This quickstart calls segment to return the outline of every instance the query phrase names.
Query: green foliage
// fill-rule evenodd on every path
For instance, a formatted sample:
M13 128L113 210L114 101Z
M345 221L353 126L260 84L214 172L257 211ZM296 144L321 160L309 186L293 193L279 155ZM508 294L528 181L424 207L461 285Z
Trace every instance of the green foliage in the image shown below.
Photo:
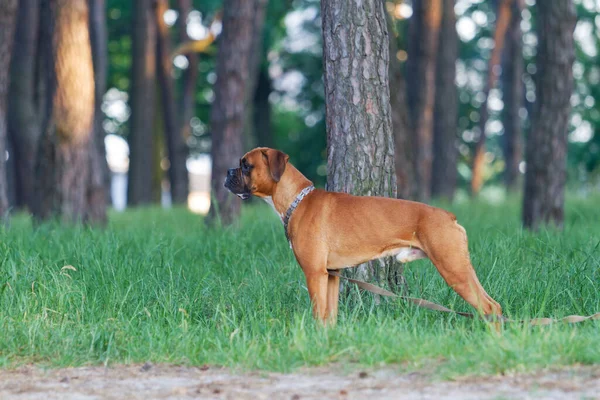
M265 205L246 207L239 227L209 230L200 217L181 210L140 209L111 215L111 223L104 231L46 225L33 229L28 218L15 218L12 227L3 229L0 251L0 367L35 362L51 366L70 366L105 363L166 362L194 365L211 364L246 368L288 371L306 365L319 365L335 362L358 366L397 363L409 371L431 364L443 375L503 373L579 363L600 363L599 322L588 322L575 326L561 325L539 328L510 325L499 336L482 323L423 310L401 302L387 302L377 305L370 296L354 294L341 304L339 324L326 330L313 323L303 276L286 242L279 221ZM514 318L592 313L600 310L599 286L600 282L600 237L598 199L583 200L568 198L565 233L548 231L535 235L522 230L518 220L517 199L495 206L480 201L451 207L469 233L472 260L485 289L502 304L507 315ZM446 284L427 260L410 263L405 272L413 295L432 300L459 310L471 310Z

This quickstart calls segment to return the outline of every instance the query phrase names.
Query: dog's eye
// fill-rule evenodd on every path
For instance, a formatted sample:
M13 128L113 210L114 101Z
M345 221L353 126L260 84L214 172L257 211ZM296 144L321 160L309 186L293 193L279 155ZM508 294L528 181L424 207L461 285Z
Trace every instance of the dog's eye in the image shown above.
M252 166L248 164L248 163L245 159L243 160L242 161L241 168L243 173L245 174L249 174L250 170L251 170Z

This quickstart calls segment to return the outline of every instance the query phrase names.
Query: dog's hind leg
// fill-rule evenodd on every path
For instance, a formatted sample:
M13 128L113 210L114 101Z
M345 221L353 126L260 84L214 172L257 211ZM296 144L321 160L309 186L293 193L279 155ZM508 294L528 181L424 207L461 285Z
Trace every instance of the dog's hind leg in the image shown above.
M460 225L453 223L450 227L443 223L443 229L437 229L431 232L424 232L419 235L419 240L423 246L423 249L448 285L456 291L461 297L475 308L486 315L492 314L501 315L502 311L501 307L494 299L489 296L482 286L470 261L466 233Z

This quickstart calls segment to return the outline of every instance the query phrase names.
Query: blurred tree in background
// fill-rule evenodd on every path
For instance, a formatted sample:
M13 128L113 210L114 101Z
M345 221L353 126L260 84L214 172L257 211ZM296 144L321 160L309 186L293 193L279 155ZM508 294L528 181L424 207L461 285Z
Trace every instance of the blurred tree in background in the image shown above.
M4 1L0 3L0 157L6 153L7 136L7 99L9 87L9 71L11 59L13 43L13 38L17 12L17 4L16 0ZM8 212L8 187L6 166L6 162L0 162L0 219L3 219Z
M41 11L42 31L42 39L40 43L45 62L46 112L43 123L36 168L38 194L32 213L39 219L49 219L58 218L69 222L86 221L92 214L103 220L106 209L90 211L91 205L88 201L88 187L91 171L91 153L96 150L93 144L95 83L89 25L89 8L86 0L43 1Z
M531 131L528 138L526 152L527 166L523 204L523 222L526 227L537 229L541 224L551 222L561 227L564 219L564 209L565 187L567 175L567 139L569 118L571 110L571 96L573 89L573 62L575 58L573 32L576 21L575 9L571 0L554 0L556 1L539 3L538 8L539 12L537 28L538 42L536 85L536 100Z

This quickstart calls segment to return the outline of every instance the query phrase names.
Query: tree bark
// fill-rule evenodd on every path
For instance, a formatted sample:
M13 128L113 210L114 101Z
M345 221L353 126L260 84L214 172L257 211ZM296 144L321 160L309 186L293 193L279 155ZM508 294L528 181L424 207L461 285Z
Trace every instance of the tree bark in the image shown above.
M434 127L433 158L431 185L432 196L441 197L452 201L455 192L457 180L457 161L458 155L457 142L458 94L455 81L456 73L456 62L458 54L458 37L456 29L456 17L454 9L454 0L443 0L443 13L440 31L436 78L436 93Z
M266 67L261 67L259 73L258 80L254 96L253 107L253 128L257 146L262 147L275 147L271 123L271 105L269 100L269 96L272 91L272 84Z
M183 73L182 80L182 90L180 104L181 115L180 122L180 136L185 144L192 134L190 122L195 112L196 103L195 98L198 73L198 56L194 51L186 54L189 64L187 68ZM193 9L191 0L178 0L178 5L180 13L178 26L179 38L180 43L185 43L192 39L187 35L187 21L190 13Z
M8 199L8 178L6 165L7 133L7 99L9 88L9 74L13 44L14 34L17 12L17 0L5 0L0 3L0 220L8 219L8 212L9 208Z
M94 130L90 148L90 176L88 184L88 210L87 221L96 223L105 224L107 220L106 212L110 190L110 174L106 158L106 153L104 141L105 133L103 126L104 114L102 110L102 103L106 88L108 64L107 32L104 0L88 0L90 16L90 35L94 73L95 89L95 99Z
M255 131L256 123L254 120L257 112L263 112L265 111L255 110L256 105L253 100L260 94L257 91L262 68L263 60L266 56L263 44L263 34L266 9L268 0L256 0L256 10L254 20L254 36L252 39L248 90L247 92L245 122L244 121L245 129L243 144L244 148L249 149L257 146L259 137L259 133Z
M390 101L389 80L389 56L388 31L385 12L382 0L368 0L360 2L341 0L322 0L321 9L324 43L324 76L326 108L328 173L327 190L363 195L395 197L397 188L394 161L394 141ZM383 262L376 261L362 265L352 273L380 282L386 282L392 274L390 258Z
M44 15L48 17L50 22L50 30L46 44L50 46L47 77L48 81L49 113L44 125L39 152L37 174L40 200L34 214L39 220L58 218L66 222L81 222L85 220L88 211L87 192L90 162L89 151L93 133L94 107L94 74L89 32L88 6L86 0L46 0L43 7Z
M154 16L152 12L152 0L135 0L133 4L132 59L131 93L130 91L131 105L130 128L128 140L129 144L128 205L140 205L153 203L152 179L154 162L153 157L153 128L155 104L156 56L156 25Z
M157 46L157 68L161 91L162 107L164 114L164 124L169 163L168 173L172 204L183 204L187 202L189 179L186 164L188 151L186 142L181 134L180 121L177 114L172 73L171 44L168 27L165 22L163 16L169 7L168 0L155 0L155 16L158 29Z
M248 96L252 45L256 27L255 20L257 5L256 0L225 0L223 8L223 29L221 34L217 58L217 80L215 84L215 98L211 108L212 158L212 201L209 217L211 221L219 220L224 224L229 224L236 220L240 211L240 200L225 189L223 184L227 169L237 166L240 158L243 154L242 146L245 117L245 103Z
M404 199L416 199L418 196L415 178L413 148L413 134L409 117L409 113L406 90L407 90L401 64L397 57L398 48L397 45L397 33L394 27L392 17L386 12L389 41L389 77L391 113L394 140L395 156L395 170L397 182L397 197Z
M422 202L430 199L431 177L433 154L433 120L435 101L436 60L442 11L442 5L441 0L413 0L413 14L410 25L409 56L407 63L409 107L413 116L413 129L415 136L413 143L413 150L415 157L415 174L418 190L418 197Z
M39 116L39 110L36 103L36 83L38 79L36 68L38 53L39 27L39 16L40 6L38 0L20 0L19 4L17 21L14 40L14 46L20 50L13 53L10 70L10 84L8 104L8 133L11 139L12 149L11 155L14 167L15 193L15 205L19 208L27 208L31 211L34 205L35 167L38 142L40 136L42 120Z
M480 108L480 118L479 122L480 130L480 136L476 143L474 153L472 168L471 193L477 196L483 184L485 161L486 126L489 114L488 107L488 99L490 91L494 88L498 79L499 72L496 68L500 66L501 56L507 31L511 20L512 8L512 3L516 0L502 0L498 6L497 21L494 36L494 46L488 64L488 78L484 90L485 99Z
M523 105L523 92L524 88L523 77L524 63L522 49L521 13L524 7L524 0L518 0L513 3L511 20L506 39L502 73L502 81L504 106L502 117L504 132L502 144L505 162L504 181L507 189L513 191L517 190L519 178L519 165L521 161L523 149L522 136L522 120L519 112Z
M536 28L538 39L536 86L536 100L531 132L528 138L526 153L527 163L523 204L523 222L525 227L536 230L543 224L550 223L562 228L564 216L564 194L566 179L567 140L570 110L570 99L573 89L573 78L572 67L575 55L573 34L576 21L575 8L571 0L557 0L537 3L538 15Z

